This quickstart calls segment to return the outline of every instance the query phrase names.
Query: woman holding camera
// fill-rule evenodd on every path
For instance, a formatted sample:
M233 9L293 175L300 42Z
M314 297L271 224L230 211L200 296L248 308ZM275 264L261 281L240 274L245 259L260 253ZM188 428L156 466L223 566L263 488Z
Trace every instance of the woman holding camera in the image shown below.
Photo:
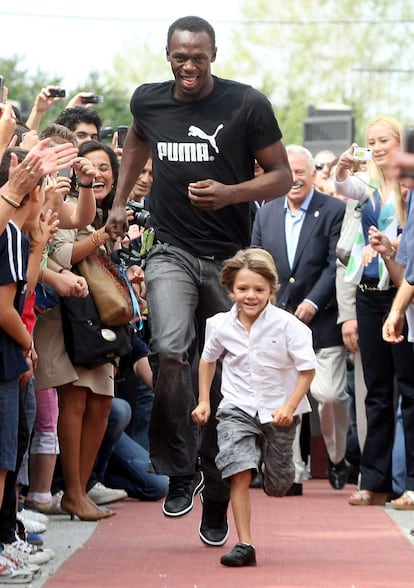
M114 390L114 369L112 364L108 363L89 369L73 365L65 349L63 336L61 332L59 340L55 339L53 349L49 346L47 350L49 383L57 387L59 402L59 414L58 433L61 452L61 460L65 489L61 504L63 510L84 520L92 521L101 519L111 515L111 511L99 508L87 494L87 486L107 424ZM80 156L89 159L95 170L95 179L87 186L81 187L93 189L96 202L96 215L92 224L82 228L58 231L50 247L49 256L61 266L68 269L91 254L108 255L105 245L110 241L110 237L105 231L104 226L108 211L111 207L118 174L118 161L115 153L110 147L96 141L87 141L80 146ZM69 197L70 201L76 202L76 197Z
M380 117L369 122L367 129L367 146L370 152L361 155L366 158L373 155L367 162L367 171L363 174L353 174L353 170L358 161L359 148L356 152L353 144L339 159L336 170L335 189L350 198L361 200L368 199L361 216L364 243L359 260L352 255L346 272L350 277L353 269L361 276L358 281L354 274L354 283L357 283L356 308L362 364L367 391L365 402L367 425L366 441L362 449L360 489L350 497L349 504L359 506L384 505L392 489L392 453L395 430L395 384L401 404L406 440L406 459L407 467L406 490L414 490L414 378L412 345L405 342L396 346L385 342L382 337L382 323L390 308L397 289L388 276L387 266L395 257L399 231L403 221L404 211L399 183L395 180L392 171L392 159L401 148L403 131L398 121L390 117ZM390 248L379 256L370 244L369 227L375 227L388 236L390 243ZM404 495L392 504L396 508L414 508L414 504L408 504Z

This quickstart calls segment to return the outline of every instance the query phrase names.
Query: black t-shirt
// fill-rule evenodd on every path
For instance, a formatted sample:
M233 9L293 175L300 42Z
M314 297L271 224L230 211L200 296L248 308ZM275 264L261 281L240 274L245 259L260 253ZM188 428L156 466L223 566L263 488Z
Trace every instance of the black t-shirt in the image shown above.
M191 253L226 257L250 244L250 208L248 202L225 207L215 212L203 212L192 205L188 197L188 183L211 178L225 184L238 184L254 177L254 151L265 148L281 139L282 135L268 99L250 86L214 77L214 89L206 98L193 102L182 102L173 97L174 81L141 85L135 91L131 99L131 111L137 125L149 140L152 148L154 181L149 202L152 223L156 230L157 239L178 246Z

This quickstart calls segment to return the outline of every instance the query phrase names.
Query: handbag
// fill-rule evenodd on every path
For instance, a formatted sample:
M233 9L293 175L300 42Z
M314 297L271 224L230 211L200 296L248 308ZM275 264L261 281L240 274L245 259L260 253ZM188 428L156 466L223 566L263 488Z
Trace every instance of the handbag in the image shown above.
M60 298L62 321L62 327L66 351L74 366L80 366L90 369L109 362L113 362L116 358L128 354L132 349L132 331L129 323L119 326L108 326L101 321L92 296L89 292L86 297L82 298L71 296Z
M132 299L133 291L129 288L125 274L120 271L119 265L114 262L109 256L101 256L93 254L88 256L77 264L77 270L87 281L89 290L92 294L95 303L102 323L108 326L117 326L125 324L134 319L135 309L134 302Z
M360 232L361 226L361 220L362 212L368 200L367 197L364 201L358 202L354 208L352 216L347 221L344 227L342 228L340 236L337 243L336 252L337 257L344 266L347 266L355 243Z

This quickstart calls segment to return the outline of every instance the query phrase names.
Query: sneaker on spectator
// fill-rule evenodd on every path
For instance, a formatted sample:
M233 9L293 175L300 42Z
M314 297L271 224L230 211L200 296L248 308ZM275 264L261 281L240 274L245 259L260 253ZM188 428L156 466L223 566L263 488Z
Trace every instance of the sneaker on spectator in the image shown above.
M23 518L21 519L30 519L35 521L40 522L46 525L49 523L49 519L47 515L28 509L27 509L23 507L23 508L19 510L18 514Z
M108 504L117 501L121 500L127 497L127 492L121 489L115 489L109 488L105 486L102 483L98 482L87 492L88 497L94 501L98 505Z
M2 554L27 564L41 565L46 563L52 559L55 555L52 549L39 547L29 544L27 541L20 539L16 533L16 538L14 542L5 544L3 544L3 550Z
M35 564L25 563L18 553L13 555L7 554L4 549L4 545L0 543L0 555L8 561L12 566L16 568L20 568L24 567L29 569L29 570L34 576L36 578L42 574L42 570L40 566Z
M33 533L37 534L45 532L47 528L45 524L29 517L24 516L21 512L17 512L17 520L21 522L24 526L25 530L29 533Z
M20 539L24 540L33 545L39 546L43 546L43 541L42 537L38 534L32 532L28 532L24 524L18 519L16 521L16 534Z
M63 491L61 491L54 495L53 495L51 499L47 501L38 501L40 500L26 498L25 503L28 509L41 513L49 515L58 514L65 514L61 507L61 499L63 495Z
M38 534L34 533L30 533L28 532L25 539L29 544L37 546L42 546L43 544L43 538Z
M35 567L28 566L1 553L0 556L0 584L23 584L32 582L36 574Z

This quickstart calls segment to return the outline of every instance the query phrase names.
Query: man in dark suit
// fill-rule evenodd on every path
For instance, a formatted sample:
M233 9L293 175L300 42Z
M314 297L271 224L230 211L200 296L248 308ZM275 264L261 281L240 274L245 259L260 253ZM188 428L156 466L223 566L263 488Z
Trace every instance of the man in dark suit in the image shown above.
M286 147L293 176L293 186L285 198L280 198L266 204L257 211L253 227L252 245L262 247L271 253L277 266L281 288L277 295L277 305L289 311L311 328L318 362L315 378L309 391L317 401L321 428L329 459L328 477L331 484L336 490L345 486L347 475L347 466L344 460L348 427L348 397L346 391L346 352L342 340L340 327L337 323L337 307L335 286L336 266L336 246L346 205L340 200L317 191L314 186L315 168L311 153L301 145L291 145ZM297 434L295 456L296 476L290 494L301 494L304 467L299 448L299 438Z

